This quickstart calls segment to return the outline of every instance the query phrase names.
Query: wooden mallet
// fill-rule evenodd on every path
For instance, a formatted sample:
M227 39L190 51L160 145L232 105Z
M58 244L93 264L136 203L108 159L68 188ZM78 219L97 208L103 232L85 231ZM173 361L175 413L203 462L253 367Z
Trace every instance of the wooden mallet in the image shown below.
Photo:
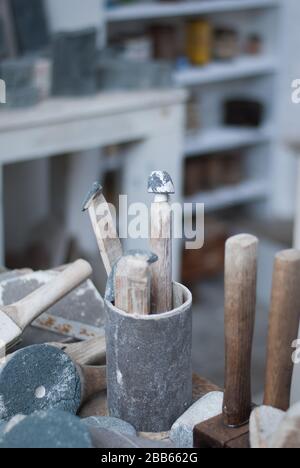
M292 353L292 343L298 338L298 332L300 316L300 252L297 250L284 250L275 256L270 313L265 386L264 405L269 406L285 411L289 410L293 370Z
M81 405L93 396L106 388L106 366L95 367L82 365L93 359L91 354L85 356L80 363L76 362L64 351L52 345L43 344L30 346L20 350L7 357L6 361L0 370L0 419L7 420L18 414L23 414L27 415L39 410L58 409L76 414ZM97 356L97 352L93 354Z
M167 312L173 310L173 294L172 271L172 209L169 201L170 195L175 193L173 182L169 174L163 171L154 171L150 176L148 182L148 192L155 195L154 201L151 206L151 232L150 239L151 251L157 255L158 260L152 267L152 290L151 294L152 312L154 314Z
M226 243L225 266L225 353L226 360L225 379L225 388L223 406L223 413L211 419L202 422L194 428L194 440L196 448L247 448L249 444L249 420L252 408L251 393L251 358L255 319L258 241L256 237L244 234L230 238Z
M96 238L102 260L108 276L110 275L112 269L116 262L123 254L123 250L109 206L103 194L102 186L98 182L94 183L83 204L83 211L88 210L92 225Z
M40 315L87 279L92 274L92 269L89 263L80 259L60 273L51 281L38 289L23 299L11 305L0 308L0 347L5 351L14 345L20 338L25 328L33 322Z

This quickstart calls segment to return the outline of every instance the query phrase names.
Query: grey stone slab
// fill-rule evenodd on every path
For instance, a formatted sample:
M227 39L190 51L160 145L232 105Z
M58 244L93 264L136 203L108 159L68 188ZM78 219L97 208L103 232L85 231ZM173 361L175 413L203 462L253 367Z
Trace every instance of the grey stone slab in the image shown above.
M136 435L136 431L134 427L130 424L124 421L117 418L109 417L102 417L94 416L81 420L90 427L93 427L97 429L106 429L111 431L115 431L120 433L134 436Z
M221 414L222 413L223 399L223 392L211 392L193 404L174 424L171 429L170 438L178 448L193 448L193 430L196 425L201 423Z
M11 426L8 431L6 430L0 436L0 448L92 448L92 443L90 435L86 426L75 416L61 411L53 410L47 412L43 411L35 413L22 419Z

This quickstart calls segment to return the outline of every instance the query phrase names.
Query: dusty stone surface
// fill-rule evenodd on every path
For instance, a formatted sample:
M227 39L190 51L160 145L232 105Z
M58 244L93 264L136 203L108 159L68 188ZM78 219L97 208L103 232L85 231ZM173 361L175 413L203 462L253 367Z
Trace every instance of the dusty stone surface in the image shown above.
M196 425L208 420L222 413L223 397L223 392L211 392L193 404L174 424L171 429L170 438L178 448L193 448L193 430Z
M250 442L251 448L256 449L264 449L269 447L270 440L276 431L277 431L280 424L284 418L286 412L267 406L261 406L253 411L250 418Z
M93 427L97 429L106 429L112 431L134 436L136 435L136 431L134 427L130 424L124 421L117 418L109 417L100 417L94 416L81 420L90 427Z
M110 431L106 429L99 429L91 428L90 431L94 447L97 448L113 449L122 448L158 448L167 449L175 447L170 440L158 441L148 440L148 439L132 435L122 433L118 433L114 431Z
M271 438L269 443L269 447L275 449L300 449L300 403L295 405L286 413L277 430Z
M87 427L76 417L68 413L56 410L52 410L47 412L43 411L35 413L21 420L16 424L12 425L9 431L4 433L0 434L0 448L92 448L92 441Z

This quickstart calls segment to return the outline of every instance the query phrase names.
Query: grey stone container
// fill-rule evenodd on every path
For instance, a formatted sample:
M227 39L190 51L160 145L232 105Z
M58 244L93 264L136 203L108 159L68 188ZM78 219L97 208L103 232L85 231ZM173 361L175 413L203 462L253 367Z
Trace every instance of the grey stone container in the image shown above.
M191 361L192 343L192 296L189 290L180 284L174 283L174 310L163 314L145 316L129 315L115 308L113 304L106 301L107 376L108 406L110 415L129 422L140 432L162 432L170 430L172 425L188 408L192 402L192 365Z

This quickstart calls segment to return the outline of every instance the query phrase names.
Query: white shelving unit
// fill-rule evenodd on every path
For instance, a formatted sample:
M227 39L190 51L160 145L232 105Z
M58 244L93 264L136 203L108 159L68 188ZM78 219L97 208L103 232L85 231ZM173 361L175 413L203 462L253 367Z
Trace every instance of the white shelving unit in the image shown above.
M264 157L271 166L277 123L276 109L274 104L276 98L269 100L270 93L276 93L279 70L279 43L278 33L281 17L282 1L278 0L203 0L185 1L172 2L143 2L129 5L107 8L104 16L107 28L113 27L114 32L128 23L132 27L167 19L179 21L192 17L204 15L222 25L222 21L239 26L241 24L246 33L257 32L264 38L264 50L260 56L241 56L230 62L214 62L203 67L189 67L174 71L174 82L176 86L187 88L194 92L202 93L207 101L211 95L215 108L217 101L220 105L228 96L242 93L265 100L266 116L264 124L259 129L247 129L224 127L219 121L202 127L198 134L187 135L185 146L185 157L198 157L207 154L241 149L245 150L245 158L255 158L259 161ZM236 186L222 188L209 192L202 192L186 200L205 203L207 211L213 211L237 205L250 203L270 199L271 190L264 181L272 171L272 167L268 167L266 175L262 170L263 164L248 161L246 166L249 173L245 174L246 181ZM220 107L212 109L210 100L200 111L201 120L210 119L211 115L220 115Z
M268 143L272 140L274 132L269 128L255 129L225 128L220 127L215 129L201 132L197 135L188 136L186 139L185 153L187 157L199 156L214 152L234 150L240 148L254 146L260 144Z
M188 203L204 203L206 212L210 212L232 207L238 205L255 201L260 201L266 199L269 195L269 188L265 181L255 180L251 181L251 180L236 185L222 188L209 192L204 191L190 197L186 197L185 202Z
M154 3L150 4L145 3L126 6L113 7L107 10L105 16L107 22L118 22L142 20L166 18L171 17L179 17L195 15L200 15L218 13L222 13L236 11L251 10L259 8L272 8L278 5L278 0L201 0L199 1L165 2Z
M187 86L195 86L232 80L238 80L276 73L278 66L278 64L275 58L266 56L260 57L243 57L227 63L212 63L202 68L200 67L191 67L180 71L174 72L174 80L176 85L184 87Z

